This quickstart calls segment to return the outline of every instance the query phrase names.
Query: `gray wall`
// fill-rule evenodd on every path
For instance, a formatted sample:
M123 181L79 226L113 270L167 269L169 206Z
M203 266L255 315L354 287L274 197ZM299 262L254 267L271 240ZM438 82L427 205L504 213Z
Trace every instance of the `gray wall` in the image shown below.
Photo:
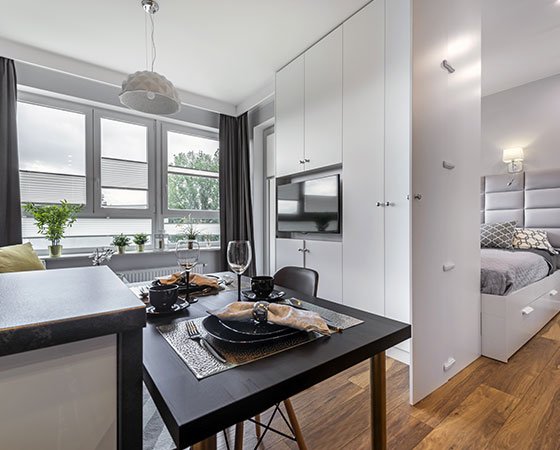
M524 168L529 171L550 168L560 168L560 75L556 75L482 98L482 144L481 175L507 173L506 166L502 161L502 149L512 147L523 147L525 154Z

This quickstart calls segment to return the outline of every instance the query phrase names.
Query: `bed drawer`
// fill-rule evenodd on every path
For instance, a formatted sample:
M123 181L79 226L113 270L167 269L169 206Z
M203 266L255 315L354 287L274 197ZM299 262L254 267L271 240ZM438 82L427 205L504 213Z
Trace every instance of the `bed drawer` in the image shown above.
M558 290L552 289L532 302L525 306L524 305L512 304L508 306L507 330L508 352L511 355L529 340L533 336L555 315L560 311L560 294Z

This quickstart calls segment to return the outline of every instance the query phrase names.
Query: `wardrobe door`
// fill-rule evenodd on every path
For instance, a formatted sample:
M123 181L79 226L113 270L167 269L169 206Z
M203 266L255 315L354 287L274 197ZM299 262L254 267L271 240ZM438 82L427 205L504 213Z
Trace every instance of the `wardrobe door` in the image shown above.
M384 298L384 263L385 248L384 225L385 202L384 193L384 99L385 80L384 65L385 54L384 1L374 1L343 24L344 44L344 72L343 99L344 105L343 128L343 249L344 285L343 298L346 305L381 315L385 315Z
M304 267L304 258L303 254L304 244L304 240L278 238L280 239L276 239L276 267L275 272L282 268L288 266Z
M305 240L305 267L316 270L319 274L319 279L318 296L331 301L342 303L342 275L343 271L342 266L342 243L329 241L317 241ZM364 287L364 283L362 279L362 288Z
M302 55L290 63L276 74L276 93L275 97L276 107L275 129L276 141L276 176L279 177L296 173L303 170L304 162L304 56Z
M305 170L315 169L341 163L342 157L342 25L305 52Z
M410 183L411 171L410 167L411 101L411 7L410 0L391 0L386 2L386 47L385 70L386 77L385 92L385 199L390 204L385 209L385 315L390 318L410 324L410 300L411 296L410 275ZM397 345L401 350L409 352L409 341ZM408 361L410 355L404 355Z

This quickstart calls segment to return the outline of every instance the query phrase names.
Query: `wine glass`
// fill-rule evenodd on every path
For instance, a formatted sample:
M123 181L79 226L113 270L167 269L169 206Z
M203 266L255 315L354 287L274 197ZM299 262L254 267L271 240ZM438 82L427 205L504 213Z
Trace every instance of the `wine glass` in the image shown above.
M230 267L233 272L237 273L238 277L238 301L241 301L241 276L250 265L252 258L252 252L250 242L240 240L238 241L229 241L227 249L227 260Z
M189 303L191 303L189 299L189 290L190 270L195 267L198 262L200 254L200 248L199 243L195 240L182 240L176 243L175 253L178 265L183 269L182 275L182 279L186 287L186 293L185 300Z

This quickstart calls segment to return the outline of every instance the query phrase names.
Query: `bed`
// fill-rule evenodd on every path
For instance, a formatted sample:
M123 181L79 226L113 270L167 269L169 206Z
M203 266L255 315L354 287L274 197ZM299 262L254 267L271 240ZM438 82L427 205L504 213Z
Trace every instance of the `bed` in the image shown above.
M481 351L484 356L505 362L560 311L560 271L558 267L558 258L545 251L529 250L481 249L481 260L482 346ZM518 227L546 230L550 243L555 247L560 247L560 169L524 173L515 175L500 175L483 177L481 184L481 223L494 223L515 220Z

